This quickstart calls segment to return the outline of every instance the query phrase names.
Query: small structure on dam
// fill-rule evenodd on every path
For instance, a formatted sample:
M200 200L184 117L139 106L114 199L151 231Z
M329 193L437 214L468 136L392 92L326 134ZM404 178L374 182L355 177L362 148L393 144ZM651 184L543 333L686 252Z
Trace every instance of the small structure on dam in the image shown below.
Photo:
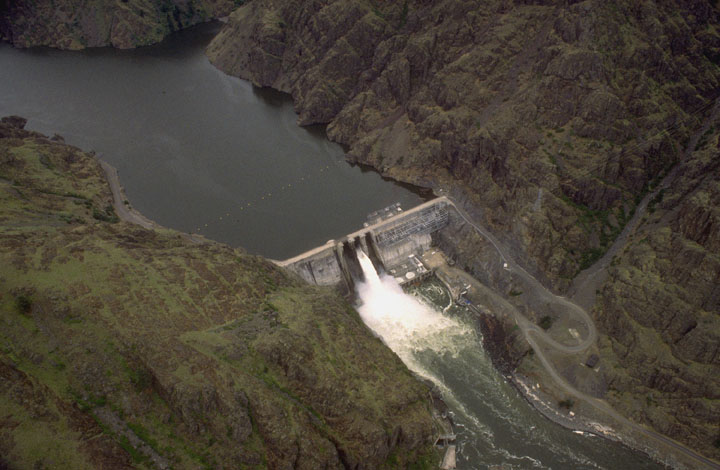
M448 211L452 203L442 196L404 212L397 204L370 214L363 228L338 240L332 240L321 246L287 260L277 263L296 273L308 282L319 285L344 287L351 292L354 287L355 280L362 279L363 275L357 258L356 249L362 248L368 255L377 269L390 273L401 283L417 280L425 275L428 271L417 257L430 247L433 233L445 227L449 220Z

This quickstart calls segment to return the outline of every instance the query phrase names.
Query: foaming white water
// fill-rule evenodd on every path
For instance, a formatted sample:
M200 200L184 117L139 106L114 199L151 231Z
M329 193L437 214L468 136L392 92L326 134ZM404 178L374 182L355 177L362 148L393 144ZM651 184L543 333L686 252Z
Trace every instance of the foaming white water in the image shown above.
M364 322L394 350L406 363L411 362L415 365L411 354L420 350L429 349L437 352L454 354L466 344L472 332L469 328L425 305L415 298L405 293L393 277L385 275L379 276L370 259L362 250L358 250L358 258L366 280L356 287L361 303L358 310Z
M418 355L424 351L431 351L437 354L448 354L455 357L467 347L476 347L479 341L473 329L427 305L416 298L405 293L393 277L378 274L369 258L362 250L358 250L357 254L366 281L357 284L357 291L361 304L358 311L365 324L389 346L413 372L433 382L439 389L447 401L462 413L475 425L475 429L487 438L491 438L492 432L458 399L444 381L425 366Z

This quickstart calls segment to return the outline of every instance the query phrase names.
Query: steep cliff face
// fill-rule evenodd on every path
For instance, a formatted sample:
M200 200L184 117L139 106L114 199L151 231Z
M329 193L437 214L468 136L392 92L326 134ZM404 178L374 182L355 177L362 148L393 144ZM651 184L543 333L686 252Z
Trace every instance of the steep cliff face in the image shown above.
M702 117L720 84L720 71L715 63L720 53L716 11L707 1L671 2L640 1L528 2L450 0L393 2L357 2L346 0L305 2L256 1L238 10L208 49L209 58L222 70L293 94L301 125L327 121L329 137L349 146L352 159L374 166L389 176L423 185L463 187L488 223L503 231L511 231L534 263L560 285L594 260L610 242L633 209L635 194L677 160L683 139Z
M651 425L666 434L681 437L709 455L720 456L720 436L717 424L720 420L720 269L720 150L717 131L711 129L703 138L689 160L679 164L679 175L670 188L661 192L651 201L646 220L622 253L616 256L609 271L609 279L601 290L595 314L598 324L609 336L603 341L604 357L609 360L605 371L610 389L608 399L626 414Z
M356 312L334 292L304 285L266 260L215 243L192 244L173 231L153 232L117 220L112 209L110 192L96 159L75 148L22 129L23 119L0 122L0 418L0 468L13 468L404 468L412 463L422 468L436 464L431 450L433 429L428 391L364 325Z
M0 37L18 47L49 46L64 49L81 49L87 47L111 46L119 48L129 48L156 43L170 33L193 25L229 14L236 5L235 0L83 0L79 1L59 0L52 1L4 0L0 3Z
M566 289L576 274L599 259L634 214L642 197L674 168L678 175L670 188L655 199L628 248L615 258L606 283L599 290L593 313L601 333L602 366L609 388L607 397L618 409L709 455L719 457L718 414L718 352L720 272L718 268L718 151L715 130L709 130L695 149L685 152L689 137L707 119L720 89L720 34L717 4L706 0L504 1L439 0L394 2L322 0L297 4L288 0L256 0L236 11L207 50L209 58L223 71L293 94L300 124L327 122L329 137L348 146L350 157L399 180L446 190L514 249L514 258L560 292ZM453 248L467 266L483 266L480 252L470 242Z

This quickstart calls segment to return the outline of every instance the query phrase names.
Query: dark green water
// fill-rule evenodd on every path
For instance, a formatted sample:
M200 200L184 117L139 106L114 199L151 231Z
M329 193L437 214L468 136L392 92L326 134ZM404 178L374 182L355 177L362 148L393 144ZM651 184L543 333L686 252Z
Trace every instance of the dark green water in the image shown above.
M382 179L379 174L346 164L342 148L326 140L323 128L299 128L290 98L274 91L254 88L249 83L223 74L211 65L202 52L219 27L210 23L172 36L160 45L128 51L101 49L78 52L66 52L48 49L17 50L0 43L0 115L18 114L29 119L28 128L48 134L59 133L67 142L95 152L117 168L131 204L144 214L163 225L187 232L194 232L275 259L283 259L360 228L368 213L399 201L407 209L422 202L420 197L406 188Z

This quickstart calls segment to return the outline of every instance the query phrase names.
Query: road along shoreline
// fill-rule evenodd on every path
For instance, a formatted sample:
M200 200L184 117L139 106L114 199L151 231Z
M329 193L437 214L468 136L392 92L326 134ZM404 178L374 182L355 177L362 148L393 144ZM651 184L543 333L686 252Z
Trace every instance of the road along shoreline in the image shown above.
M149 230L160 231L171 230L148 218L131 206L120 181L117 169L103 159L96 157L97 160L104 173L113 197L113 207L120 220L137 225ZM215 242L200 235L181 232L177 230L171 229L176 232L184 239L196 244L211 243Z

